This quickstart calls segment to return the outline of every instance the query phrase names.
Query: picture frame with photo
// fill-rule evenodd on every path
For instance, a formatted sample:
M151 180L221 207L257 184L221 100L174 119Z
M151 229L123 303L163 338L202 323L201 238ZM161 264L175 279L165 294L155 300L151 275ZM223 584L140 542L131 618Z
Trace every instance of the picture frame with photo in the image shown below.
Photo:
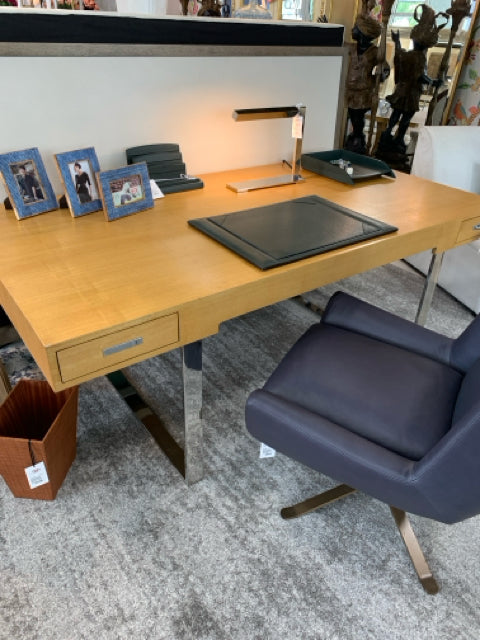
M104 213L108 221L113 221L153 207L154 205L147 164L142 162L111 170L98 172L98 178Z
M99 163L94 147L89 147L82 149L55 154L55 159L66 191L65 195L72 217L78 217L102 209L102 202L96 177L100 169Z
M2 175L9 198L16 217L20 220L41 214L58 208L58 202L48 176L38 148L25 149L4 154L0 154L0 174Z

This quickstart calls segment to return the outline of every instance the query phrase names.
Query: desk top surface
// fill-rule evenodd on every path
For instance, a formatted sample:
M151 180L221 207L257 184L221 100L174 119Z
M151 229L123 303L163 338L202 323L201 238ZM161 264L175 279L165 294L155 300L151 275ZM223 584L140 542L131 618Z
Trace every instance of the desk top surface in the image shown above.
M203 176L205 189L169 195L157 201L154 208L113 222L106 222L102 211L72 219L68 210L57 210L19 221L12 211L0 210L0 236L3 242L0 257L0 301L54 388L69 386L58 372L57 351L170 314L178 314L178 339L173 346L179 346L215 333L222 321L339 279L428 248L446 249L469 239L464 227L470 228L480 217L480 196L400 173L396 179L380 178L350 186L305 171L306 179L303 183L237 194L225 187L227 182L280 174L283 169L272 165ZM187 224L189 219L242 210L311 194L316 194L361 213L398 227L397 232L266 271L262 271L217 242ZM94 377L93 372L83 371L76 382ZM105 372L119 367L106 365ZM138 353L132 361L144 359Z

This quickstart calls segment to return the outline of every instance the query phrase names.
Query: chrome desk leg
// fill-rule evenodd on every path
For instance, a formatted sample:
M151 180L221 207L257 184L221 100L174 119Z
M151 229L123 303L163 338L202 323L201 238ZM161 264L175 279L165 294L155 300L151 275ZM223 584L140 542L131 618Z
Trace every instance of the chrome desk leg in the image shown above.
M124 377L120 372L116 372L113 382L131 409L148 430L159 446L175 467L185 478L187 485L191 485L201 480L204 474L203 465L203 439L201 414L202 404L202 343L200 341L185 345L182 349L183 372L184 408L184 448L180 445L170 433L160 418L142 397L141 392Z
M203 461L203 433L201 413L202 407L202 341L197 341L183 347L183 369L184 405L185 444L184 445L185 469L184 474L187 484L192 484L200 480L204 476Z
M415 320L416 324L425 325L435 289L437 283L440 270L442 263L444 252L438 252L434 249L432 252L432 256L422 295L417 312Z

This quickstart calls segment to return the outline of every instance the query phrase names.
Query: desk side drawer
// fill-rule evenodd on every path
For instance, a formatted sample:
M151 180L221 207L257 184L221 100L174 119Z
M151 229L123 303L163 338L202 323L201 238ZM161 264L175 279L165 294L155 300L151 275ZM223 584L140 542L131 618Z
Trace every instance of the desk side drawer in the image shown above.
M456 243L462 243L479 238L480 236L480 216L469 219L465 221L461 224L460 229L457 236Z
M178 314L175 313L113 333L58 351L57 358L62 381L67 382L114 365L119 365L133 358L156 350L177 342L179 338Z

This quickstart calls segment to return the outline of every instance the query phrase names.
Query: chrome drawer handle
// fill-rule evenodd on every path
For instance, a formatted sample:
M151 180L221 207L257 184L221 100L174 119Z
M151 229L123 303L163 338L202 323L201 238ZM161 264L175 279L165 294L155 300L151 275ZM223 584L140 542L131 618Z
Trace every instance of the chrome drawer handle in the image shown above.
M114 345L103 350L103 355L106 356L114 354L141 344L143 343L143 337L138 337L120 344Z
M480 230L480 223L479 223L475 225L473 227L474 230Z

